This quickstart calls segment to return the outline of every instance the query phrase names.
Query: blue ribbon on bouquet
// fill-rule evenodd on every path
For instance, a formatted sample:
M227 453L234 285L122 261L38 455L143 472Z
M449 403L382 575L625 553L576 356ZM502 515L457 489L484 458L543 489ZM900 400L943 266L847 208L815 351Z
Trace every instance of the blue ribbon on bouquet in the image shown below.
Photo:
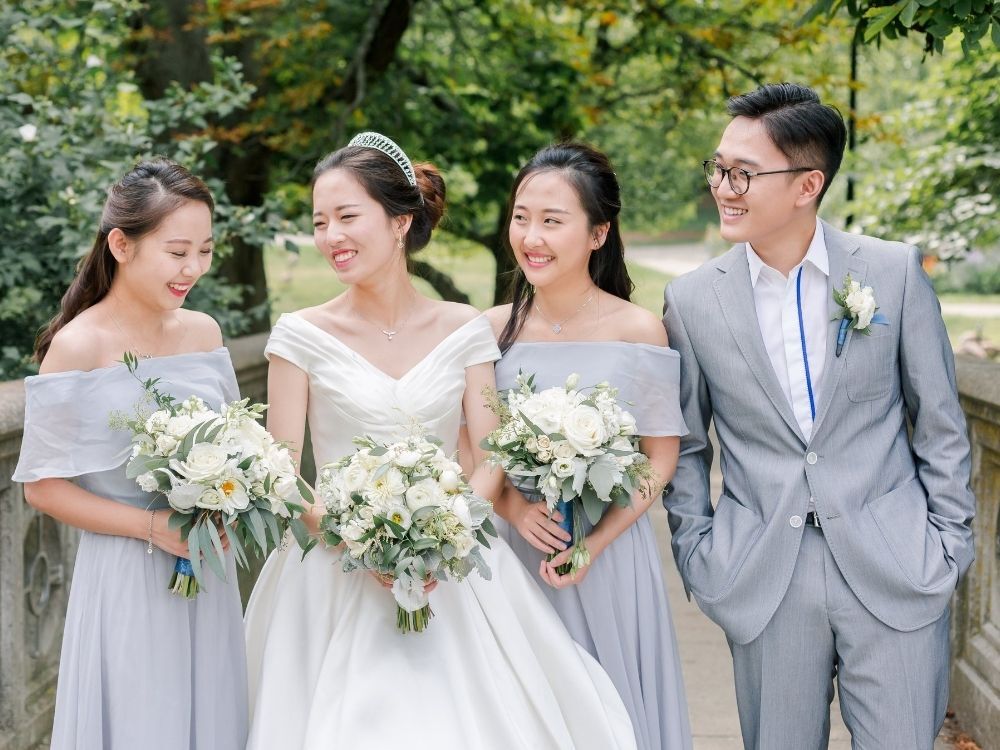
M841 354L846 340L847 333L853 318L845 317L841 319L837 338L835 354L838 358ZM876 312L869 325L889 325L888 318L881 313Z
M556 504L554 510L560 513L563 517L562 521L557 522L558 526L569 534L572 541L573 533L573 504L572 500L567 501L563 500L559 500Z
M188 576L194 576L193 568L190 560L186 558L178 557L177 556L175 564L175 573Z

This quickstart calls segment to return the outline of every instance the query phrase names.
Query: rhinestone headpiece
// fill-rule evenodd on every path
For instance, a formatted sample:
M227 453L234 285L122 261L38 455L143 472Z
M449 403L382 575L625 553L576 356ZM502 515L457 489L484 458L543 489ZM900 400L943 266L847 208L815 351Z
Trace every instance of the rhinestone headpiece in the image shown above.
M411 186L416 187L417 185L415 174L411 161L397 144L387 137L378 133L369 131L357 134L349 143L349 148L354 146L379 150L394 160L400 168Z

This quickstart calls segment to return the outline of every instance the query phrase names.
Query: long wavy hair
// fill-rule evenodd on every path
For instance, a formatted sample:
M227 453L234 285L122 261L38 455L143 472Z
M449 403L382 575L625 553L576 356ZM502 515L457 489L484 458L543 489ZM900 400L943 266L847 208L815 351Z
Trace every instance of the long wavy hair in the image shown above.
M108 238L111 231L118 227L130 240L137 241L157 228L166 217L183 204L191 201L203 203L214 212L214 202L210 191L203 181L178 164L162 157L139 162L110 188L94 243L91 249L79 262L76 275L61 300L60 310L40 332L35 343L34 358L40 363L44 358L55 335L77 315L102 300L109 293L119 264L110 251Z
M604 244L600 249L591 253L588 265L590 276L599 289L629 301L634 287L626 266L618 216L621 209L620 188L612 164L605 154L589 145L581 142L564 142L541 149L519 172L514 182L508 202L505 226L509 228L517 194L527 178L542 172L560 172L575 190L592 228L606 223L610 225ZM534 289L516 264L509 291L512 307L510 316L499 337L499 348L503 353L514 343L522 329L534 298ZM507 252L514 256L514 251L510 244L509 233L505 232L502 241Z

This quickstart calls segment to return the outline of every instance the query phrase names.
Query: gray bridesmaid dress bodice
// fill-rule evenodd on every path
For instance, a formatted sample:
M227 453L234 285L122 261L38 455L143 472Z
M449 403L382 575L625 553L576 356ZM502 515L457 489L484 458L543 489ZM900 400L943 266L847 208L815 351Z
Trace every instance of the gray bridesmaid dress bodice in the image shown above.
M227 562L227 581L209 578L205 589L195 600L185 600L167 591L176 558L156 548L148 555L145 540L82 531L75 561L62 645L51 746L54 750L107 748L163 750L243 750L247 733L247 688L241 605L232 557ZM69 371L25 378L25 431L14 481L28 482L61 477L96 495L126 505L143 508L166 508L165 499L142 491L124 472L131 449L129 430L111 427L113 412L131 413L142 397L142 385L122 365L88 371ZM197 394L213 409L240 396L227 349L141 360L137 374L144 379L159 377L158 388L180 399Z
M629 711L640 750L690 750L692 742L682 673L656 538L647 512L628 528L595 560L582 583L556 590L537 575L543 554L527 543L513 527L498 519L499 530L556 608L573 637L597 659L612 678ZM606 381L619 389L618 402L635 417L639 435L650 437L687 435L679 401L679 355L670 348L626 342L520 342L513 344L496 364L496 383L501 392L515 387L518 371L534 374L536 390L563 385L570 373L580 374L580 388ZM526 495L530 501L540 501L540 496ZM584 519L587 532L591 525Z

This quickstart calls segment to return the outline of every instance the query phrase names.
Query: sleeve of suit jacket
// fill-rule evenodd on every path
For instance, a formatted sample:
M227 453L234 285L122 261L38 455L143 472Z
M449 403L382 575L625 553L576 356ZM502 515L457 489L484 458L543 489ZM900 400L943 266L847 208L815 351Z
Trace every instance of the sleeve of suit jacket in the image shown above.
M683 321L672 286L665 289L664 320L671 347L680 354L680 399L684 419L690 432L681 438L679 459L670 490L664 498L672 534L672 550L688 596L690 595L686 574L687 562L699 542L712 528L713 507L711 503L710 474L713 457L713 449L708 436L708 429L712 414L706 383Z
M975 558L971 525L975 510L975 500L969 486L971 463L966 423L958 399L953 355L941 314L940 304L921 264L919 251L911 246L908 256L900 332L900 366L903 395L912 428L911 443L920 480L926 491L930 522L939 529L945 551L956 564L962 576Z

